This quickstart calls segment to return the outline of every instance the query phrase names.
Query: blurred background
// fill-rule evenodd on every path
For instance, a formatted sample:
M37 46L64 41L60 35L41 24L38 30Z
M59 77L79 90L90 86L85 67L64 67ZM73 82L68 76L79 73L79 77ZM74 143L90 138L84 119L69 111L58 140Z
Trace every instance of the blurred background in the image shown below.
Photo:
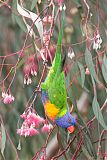
M74 52L75 56L73 59L68 57L67 58L65 63L66 85L68 89L68 102L70 110L73 102L74 107L72 113L77 117L79 126L77 129L78 132L82 125L83 128L88 121L92 119L94 115L92 107L93 95L94 97L93 87L94 85L91 79L91 76L85 74L86 64L86 60L85 55L86 47L91 49L92 53L93 63L95 67L97 75L102 83L95 83L96 87L97 97L98 103L100 107L104 104L107 95L106 91L107 84L103 77L99 62L102 62L103 54L97 60L97 53L93 50L91 45L94 34L98 29L103 42L100 52L106 54L107 15L107 1L92 0L85 2L85 0L66 0L65 3L66 8L65 15L65 21L63 43L63 54L68 54L68 52ZM42 134L32 137L21 137L18 135L16 133L20 116L24 111L26 107L28 101L39 82L42 73L43 67L41 61L38 61L36 65L37 72L37 76L33 77L31 85L24 85L24 68L26 64L24 60L31 54L36 54L33 46L36 41L37 44L40 49L41 46L38 42L39 37L38 33L35 41L29 36L27 40L26 47L20 60L14 80L11 86L11 94L15 97L15 101L12 104L8 105L3 104L1 96L0 97L0 115L2 118L5 127L16 149L20 143L21 147L21 150L17 150L20 160L30 160L34 155L45 143L48 134ZM0 1L0 96L4 90L8 88L12 80L14 74L12 71L8 78L4 81L5 77L16 63L19 55L17 53L22 49L27 32L25 24L22 16L18 13L17 8L17 0L6 0ZM79 151L75 159L81 160L96 159L99 157L99 159L104 159L107 148L106 135L105 131L102 138L105 139L100 143L99 139L103 130L99 122L95 120L90 126L83 130L82 134L84 141L83 146ZM25 8L35 13L39 13L50 3L45 0L41 0L40 4L35 0L23 0L23 4ZM51 155L55 155L57 153L59 145L56 137L57 129L51 135L47 149L47 160L50 160ZM5 160L15 160L16 154L12 144L9 140L9 138L7 135L6 146L4 152ZM54 26L54 30L50 46L51 50L52 58L54 57L55 49L55 45L57 41L59 29L57 20ZM35 101L34 106L39 115L44 117L45 116L41 99L40 94ZM65 130L60 129L60 132L64 148L66 147L70 139L73 135L68 136ZM72 155L79 140L78 136L70 147L66 154L68 159L70 159ZM46 14L52 14L52 8L50 7L46 12L42 12L40 16L42 20ZM106 114L106 106L102 113L106 122L107 121ZM55 14L58 9L58 1L56 0L55 3ZM98 146L101 146L101 150L102 154L98 155ZM27 22L31 25L31 21L27 18ZM37 55L37 59L41 60L41 57ZM88 3L89 7L89 12L86 5L86 4ZM48 62L51 66L50 58L49 58ZM57 159L65 159L63 156ZM35 34L38 31L34 28ZM0 137L0 143L2 140L1 135ZM68 86L72 81L72 85ZM1 160L3 159L2 154L1 155Z

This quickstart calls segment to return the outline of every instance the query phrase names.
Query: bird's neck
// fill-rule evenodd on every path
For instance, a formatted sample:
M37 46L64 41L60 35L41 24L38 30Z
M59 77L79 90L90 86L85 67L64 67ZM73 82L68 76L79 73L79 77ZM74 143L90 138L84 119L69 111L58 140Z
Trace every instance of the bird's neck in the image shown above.
M56 119L60 117L62 117L67 113L67 109L66 108L62 108L58 113L56 117Z

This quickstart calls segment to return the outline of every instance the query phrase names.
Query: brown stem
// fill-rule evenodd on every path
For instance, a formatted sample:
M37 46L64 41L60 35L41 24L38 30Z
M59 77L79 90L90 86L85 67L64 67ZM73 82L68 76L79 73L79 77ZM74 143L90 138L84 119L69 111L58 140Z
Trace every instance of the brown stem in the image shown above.
M72 142L75 140L76 136L74 136L71 140L70 142L62 152L56 156L55 156L50 160L54 160L62 156L69 148Z

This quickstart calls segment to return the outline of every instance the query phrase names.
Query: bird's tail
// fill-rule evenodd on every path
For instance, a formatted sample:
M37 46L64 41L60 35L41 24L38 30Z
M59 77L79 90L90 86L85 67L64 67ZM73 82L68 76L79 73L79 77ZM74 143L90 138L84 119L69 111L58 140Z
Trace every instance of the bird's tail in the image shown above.
M54 73L60 72L64 69L63 68L65 61L66 57L62 58L64 59L62 60L61 52L62 54L62 40L63 36L64 24L64 11L62 11L60 15L61 16L60 21L61 26L60 24L60 30L57 43L56 51L52 66L52 67L54 71Z

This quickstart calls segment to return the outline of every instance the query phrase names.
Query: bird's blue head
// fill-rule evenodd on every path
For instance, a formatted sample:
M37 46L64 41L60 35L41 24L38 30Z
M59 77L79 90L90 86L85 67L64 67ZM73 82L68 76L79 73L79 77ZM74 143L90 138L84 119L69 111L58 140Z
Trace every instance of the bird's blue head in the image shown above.
M76 119L69 113L71 112L67 112L64 116L61 117L56 119L55 122L57 125L63 128L67 128L67 130L71 133L74 131L76 123Z

